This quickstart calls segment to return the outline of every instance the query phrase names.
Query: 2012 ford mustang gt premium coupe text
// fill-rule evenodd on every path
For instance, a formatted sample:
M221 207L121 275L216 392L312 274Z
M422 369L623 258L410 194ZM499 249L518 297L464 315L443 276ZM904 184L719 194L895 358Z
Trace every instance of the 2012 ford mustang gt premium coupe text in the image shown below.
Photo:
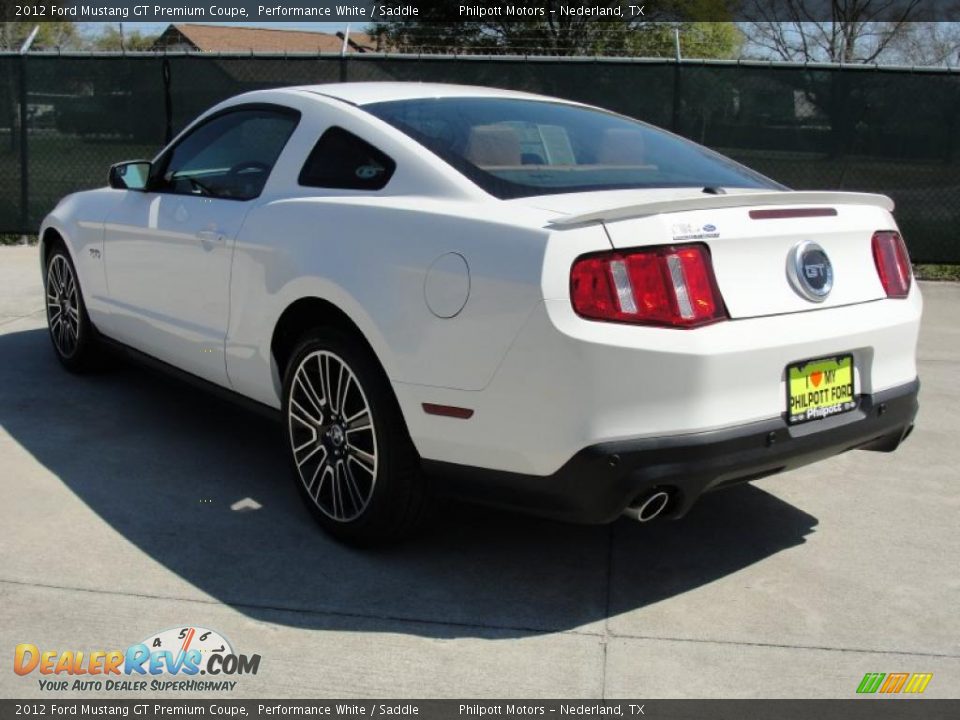
M602 523L626 513L640 520L682 516L702 492L787 470L852 449L894 450L911 430L917 410L916 346L922 303L888 197L857 193L794 192L705 148L643 123L593 107L541 96L474 87L409 83L358 83L261 90L223 101L196 120L151 161L125 162L110 168L109 187L69 195L43 221L41 253L51 340L61 363L74 372L89 368L105 346L115 346L280 413L293 477L307 505L325 529L346 542L394 541L416 527L432 494L440 493L572 521Z

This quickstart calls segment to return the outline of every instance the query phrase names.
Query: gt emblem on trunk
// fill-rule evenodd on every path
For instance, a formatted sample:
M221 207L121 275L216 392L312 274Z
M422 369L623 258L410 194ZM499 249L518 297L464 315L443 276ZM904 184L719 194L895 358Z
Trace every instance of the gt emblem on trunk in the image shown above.
M794 246L788 255L787 268L787 277L795 291L803 297L814 302L822 302L830 293L833 283L833 272L831 262L822 247L810 241L803 241Z

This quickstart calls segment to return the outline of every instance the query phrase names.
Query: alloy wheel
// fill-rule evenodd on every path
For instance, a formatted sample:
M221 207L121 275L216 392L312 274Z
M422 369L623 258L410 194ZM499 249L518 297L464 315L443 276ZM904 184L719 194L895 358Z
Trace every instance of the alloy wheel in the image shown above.
M79 344L80 320L79 293L73 271L67 259L62 254L56 254L48 266L46 286L48 322L53 342L59 354L65 358L71 358L76 352Z
M297 368L289 388L288 415L289 441L298 475L306 491L321 512L337 522L348 522L360 516L370 502L376 484L378 465L378 448L371 407L363 388L348 364L335 353L320 349L305 356Z

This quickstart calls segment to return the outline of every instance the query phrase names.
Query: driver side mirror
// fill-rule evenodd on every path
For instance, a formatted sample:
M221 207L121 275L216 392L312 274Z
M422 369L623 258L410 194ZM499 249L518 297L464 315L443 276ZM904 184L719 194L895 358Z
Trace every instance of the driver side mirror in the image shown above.
M111 166L108 175L108 185L114 189L124 189L141 191L146 190L152 166L151 162L142 160L119 163Z

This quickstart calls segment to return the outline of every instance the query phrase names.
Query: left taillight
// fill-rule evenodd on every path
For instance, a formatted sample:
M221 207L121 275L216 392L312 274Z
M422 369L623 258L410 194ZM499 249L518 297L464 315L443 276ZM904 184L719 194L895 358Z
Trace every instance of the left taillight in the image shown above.
M872 252L879 277L886 293L889 298L904 298L908 296L912 280L912 272L909 256L904 241L897 231L876 231L872 238Z
M707 246L702 244L654 247L633 251L593 254L576 259L571 270L571 302L577 315L594 320L684 328L696 327L726 319L727 315L715 279Z

